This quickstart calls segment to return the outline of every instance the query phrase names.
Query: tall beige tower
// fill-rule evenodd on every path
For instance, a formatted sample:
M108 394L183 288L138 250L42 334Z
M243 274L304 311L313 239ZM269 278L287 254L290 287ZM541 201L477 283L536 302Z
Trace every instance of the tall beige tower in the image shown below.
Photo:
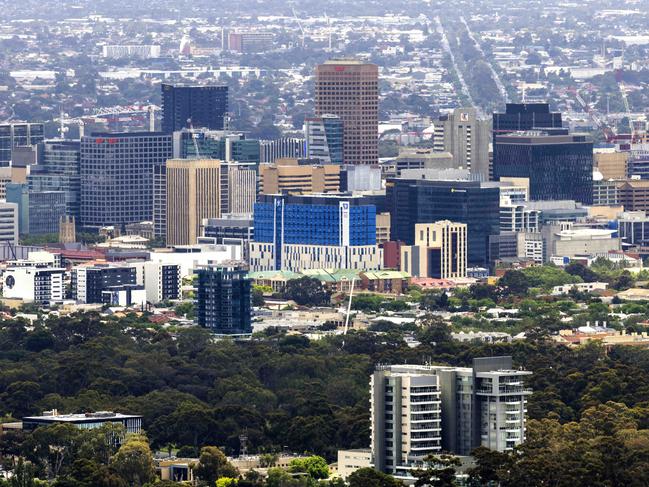
M61 216L59 223L59 243L72 243L76 242L76 237L75 220L74 216Z
M203 218L221 218L221 160L179 159L167 160L166 166L167 188L167 197L166 208L167 216L166 237L167 245L186 245L195 244L200 233L200 225Z
M340 60L334 59L317 66L315 81L315 110L318 117L328 114L336 115L343 120L343 160L345 164L378 164L378 66L374 64L367 64L357 60L344 59Z
M401 270L409 273L413 276L420 277L445 279L467 277L467 225L444 220L429 224L415 224L415 231L414 246L401 246Z

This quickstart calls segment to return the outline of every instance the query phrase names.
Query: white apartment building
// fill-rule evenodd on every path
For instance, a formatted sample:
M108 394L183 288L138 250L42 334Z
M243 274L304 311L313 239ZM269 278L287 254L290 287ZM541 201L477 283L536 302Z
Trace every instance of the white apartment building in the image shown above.
M468 456L475 447L482 446L498 451L509 451L524 441L525 433L527 398L532 391L524 385L524 380L531 372L513 369L511 357L474 358L472 367L458 367L415 365L378 366L371 378L371 445L373 464L376 469L406 479L413 468L421 467L426 456L444 451Z

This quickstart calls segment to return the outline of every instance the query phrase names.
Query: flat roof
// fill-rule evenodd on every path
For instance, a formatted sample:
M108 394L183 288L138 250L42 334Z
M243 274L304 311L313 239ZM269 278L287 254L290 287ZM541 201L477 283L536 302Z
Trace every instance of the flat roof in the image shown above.
M89 413L63 414L24 417L22 420L29 422L55 422L74 423L91 422L117 420L142 418L142 416L100 411L101 412Z

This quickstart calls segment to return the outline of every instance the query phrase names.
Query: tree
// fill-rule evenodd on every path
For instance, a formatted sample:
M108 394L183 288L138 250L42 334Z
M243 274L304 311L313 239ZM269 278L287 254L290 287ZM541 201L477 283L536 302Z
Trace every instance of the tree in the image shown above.
M455 487L458 485L456 481L456 467L461 464L458 458L450 455L443 454L441 455L429 455L423 460L429 465L427 469L413 470L412 474L416 478L415 487L422 487L426 486L437 487Z
M310 456L310 457L292 460L289 465L289 472L300 473L300 472L307 473L312 479L325 479L329 477L329 470L328 465L325 459L319 456Z
M298 279L293 279L288 281L283 294L285 299L294 300L298 305L319 306L329 305L330 300L330 294L324 288L320 281L310 277L306 276Z
M238 471L227 459L224 453L217 446L206 446L201 449L198 465L194 469L197 476L205 485L213 485L220 477L230 477L234 478L238 477Z
M389 475L370 468L361 468L351 474L348 479L349 487L365 487L369 486L376 487L398 487L404 485L399 481Z
M36 471L36 467L30 462L25 462L21 456L18 461L17 465L9 482L9 487L35 487L36 485L35 479Z
M236 478L224 477L220 477L216 482L216 487L235 487L238 485L238 481Z
M523 296L527 294L529 287L528 281L524 273L518 270L509 270L498 280L498 286L504 294L510 296L514 295L519 296Z
M506 469L511 461L509 453L497 452L481 446L475 449L472 454L475 460L475 466L468 471L469 477L471 480L479 485L489 485L492 483L496 484L501 481L502 471Z
M135 434L129 436L111 460L111 466L118 475L130 486L140 486L155 479L155 470L152 455L147 438L143 435Z

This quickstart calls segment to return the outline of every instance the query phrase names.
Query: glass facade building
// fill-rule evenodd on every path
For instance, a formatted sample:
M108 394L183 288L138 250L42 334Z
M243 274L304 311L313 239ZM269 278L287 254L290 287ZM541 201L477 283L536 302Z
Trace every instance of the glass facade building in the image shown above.
M251 281L247 276L247 271L241 263L234 262L212 265L200 267L194 271L197 277L196 282L195 300L197 321L199 325L217 334L239 335L252 333L251 314Z
M162 131L170 134L181 129L189 127L189 120L191 120L191 126L195 128L207 128L215 130L223 130L225 126L225 119L228 109L228 86L176 86L168 84L162 84Z
M42 123L13 123L11 124L0 124L0 167L4 167L9 166L12 159L12 152L15 147L24 147L38 144L44 140L44 127Z
M65 192L66 214L78 220L80 215L80 141L50 140L43 143L42 164L32 166L27 180L31 191L61 191Z
M586 204L591 204L593 199L593 141L585 134L555 135L540 131L529 131L497 136L498 158L494 160L493 171L494 178L509 177L529 178L530 192L529 199L534 200L573 200Z
M343 122L341 118L335 115L328 115L326 114L319 118L310 118L305 120L304 129L306 141L306 157L310 159L319 159L321 162L339 164L343 164Z
M81 186L80 224L86 227L98 227L110 225L122 225L144 221L153 221L153 193L155 168L164 167L167 160L172 157L172 136L165 134L152 132L140 133L95 134L81 138L80 180Z
M23 235L53 234L59 232L59 221L66 213L66 206L65 193L61 191L31 191L26 183L8 183L6 187L6 202L17 204L18 212L19 233Z
M388 179L386 194L388 207L391 214L391 240L400 241L413 246L415 242L415 224L420 223L428 223L444 220L467 224L467 254L468 264L484 266L487 262L488 236L499 233L499 188L493 183L483 183L475 181L452 181L395 178Z

